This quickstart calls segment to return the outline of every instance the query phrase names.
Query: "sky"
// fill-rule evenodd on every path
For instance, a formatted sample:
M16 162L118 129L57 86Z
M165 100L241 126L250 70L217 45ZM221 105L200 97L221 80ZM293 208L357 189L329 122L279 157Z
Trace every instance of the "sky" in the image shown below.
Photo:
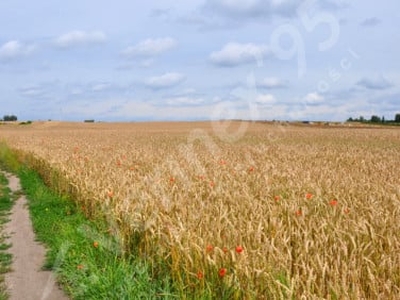
M384 116L389 121L400 111L400 1L386 0L381 2L354 0L226 0L98 1L2 0L0 4L0 116L14 114L21 120L57 120L80 121L87 119L99 121L211 120L217 119L344 121L350 117Z

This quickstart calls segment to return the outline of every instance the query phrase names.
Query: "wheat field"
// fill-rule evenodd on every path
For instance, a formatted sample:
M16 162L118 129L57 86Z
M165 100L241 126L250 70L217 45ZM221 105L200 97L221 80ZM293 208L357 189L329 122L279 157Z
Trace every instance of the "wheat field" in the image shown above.
M232 289L231 298L252 299L400 299L400 129L388 127L354 127L235 122L143 123L95 123L37 122L27 126L10 125L0 126L0 138L17 151L22 159L41 174L46 181L59 191L73 196L78 206L91 218L104 217L126 253L135 250L156 264L167 264L175 283L181 287L181 295L188 298L202 290Z

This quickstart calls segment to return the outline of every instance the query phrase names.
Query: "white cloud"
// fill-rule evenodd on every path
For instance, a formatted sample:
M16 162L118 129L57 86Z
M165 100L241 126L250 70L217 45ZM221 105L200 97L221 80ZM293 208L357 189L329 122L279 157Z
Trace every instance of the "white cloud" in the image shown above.
M186 78L183 74L170 72L164 74L160 76L157 76L151 77L146 80L145 79L145 84L149 87L155 89L159 89L171 87L177 85L186 79Z
M256 103L260 105L268 105L276 103L276 99L274 95L270 94L259 94L256 99Z
M303 100L308 104L317 104L321 103L325 100L323 96L316 92L311 92L313 93L308 93L304 98Z
M276 88L283 88L287 86L286 82L278 78L274 77L266 77L258 82L257 85L258 87L263 88L273 89Z
M98 92L103 91L111 87L111 84L109 83L105 83L105 82L103 83L97 83L92 85L91 90L94 92Z
M375 78L364 78L357 82L357 85L363 87L367 89L378 90L382 90L387 89L393 86L393 84L385 78L382 76Z
M154 65L155 61L156 60L149 58L151 59L146 59L141 61L139 64L140 67L144 68L148 68Z
M230 29L250 23L260 22L263 24L269 23L284 18L290 18L291 22L298 14L298 9L303 3L312 9L306 11L314 21L312 15L316 12L324 11L335 12L348 6L341 1L327 0L310 1L298 0L206 0L199 10L195 11L191 17L183 20L188 24L197 25L203 28L210 29L222 28L225 29Z
M165 104L169 106L197 106L205 103L205 102L203 98L199 98L186 96L180 96L178 97L174 97L166 99Z
M264 45L258 45L251 43L244 44L236 43L227 43L221 50L217 51L211 53L210 57L211 63L221 66L235 66L243 64L253 63L262 63L263 57L269 53L269 48Z
M83 89L82 89L78 87L74 87L69 91L70 95L79 95L83 94Z
M95 44L102 43L106 41L106 36L103 32L99 31L88 32L82 31L77 31L79 30L75 31L72 31L62 35L55 39L54 43L57 47L62 48L67 48L75 46L84 45Z
M247 11L253 9L259 5L261 1L257 0L244 0L240 1L230 0L219 0L215 1L215 0L214 1L210 1L210 2L225 8L236 11L243 11L243 10Z
M147 39L142 41L135 45L127 48L122 51L121 54L126 57L130 58L140 56L153 56L158 55L169 50L173 48L177 45L177 42L173 39L169 37L154 39Z
M381 22L381 20L375 17L371 17L371 18L364 19L360 24L361 26L366 27L374 27L380 24Z
M216 12L231 18L237 18L237 17L249 19L256 17L275 15L273 14L287 16L294 15L298 6L301 2L300 0L231 0L208 0L204 6L207 11Z
M8 42L4 44L0 47L0 60L9 60L29 55L31 53L35 50L35 46L33 45L25 45L18 41L14 40Z
M27 85L29 86L25 86L19 89L20 94L25 97L32 98L42 97L45 93L43 87L36 85Z

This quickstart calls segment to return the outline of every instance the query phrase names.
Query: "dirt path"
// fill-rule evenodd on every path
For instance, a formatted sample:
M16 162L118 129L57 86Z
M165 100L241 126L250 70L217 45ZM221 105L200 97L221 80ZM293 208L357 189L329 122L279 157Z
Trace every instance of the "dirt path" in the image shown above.
M44 263L45 255L45 248L36 241L27 207L27 199L22 195L16 202L11 212L11 221L6 224L5 232L10 238L9 242L13 245L9 250L13 257L12 271L6 275L5 281L8 288L11 300L41 300L50 299L48 300L68 299L55 283L53 274L49 271L42 271L41 269ZM9 186L12 191L17 191L21 189L19 179L13 175L6 174L9 181Z

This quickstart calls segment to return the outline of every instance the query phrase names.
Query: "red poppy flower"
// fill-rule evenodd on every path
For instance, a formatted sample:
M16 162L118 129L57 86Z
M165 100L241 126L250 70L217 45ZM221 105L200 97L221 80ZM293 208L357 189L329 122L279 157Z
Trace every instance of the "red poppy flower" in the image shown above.
M219 275L219 277L223 278L226 274L227 273L227 269L225 268L221 268L218 273Z
M275 198L273 199L276 201L278 201L282 198L278 195L277 195L273 197Z
M98 248L99 246L99 244L96 240L94 243L93 241L93 246L94 248Z
M302 212L300 209L296 211L295 214L297 216L302 216Z
M80 264L76 266L78 267L76 268L79 270L81 270L85 267L81 264Z
M310 199L314 196L312 195L314 194L308 193L305 195L306 199Z
M242 246L236 246L235 251L238 253L242 253L244 249L243 248Z
M206 252L209 253L213 251L214 247L211 245L207 245L206 248Z
M204 275L204 274L200 271L197 272L197 277L199 280L203 279Z
M248 172L253 172L255 169L252 165L248 170Z
M336 199L334 199L329 202L330 206L334 207L335 206L339 203L338 202Z

